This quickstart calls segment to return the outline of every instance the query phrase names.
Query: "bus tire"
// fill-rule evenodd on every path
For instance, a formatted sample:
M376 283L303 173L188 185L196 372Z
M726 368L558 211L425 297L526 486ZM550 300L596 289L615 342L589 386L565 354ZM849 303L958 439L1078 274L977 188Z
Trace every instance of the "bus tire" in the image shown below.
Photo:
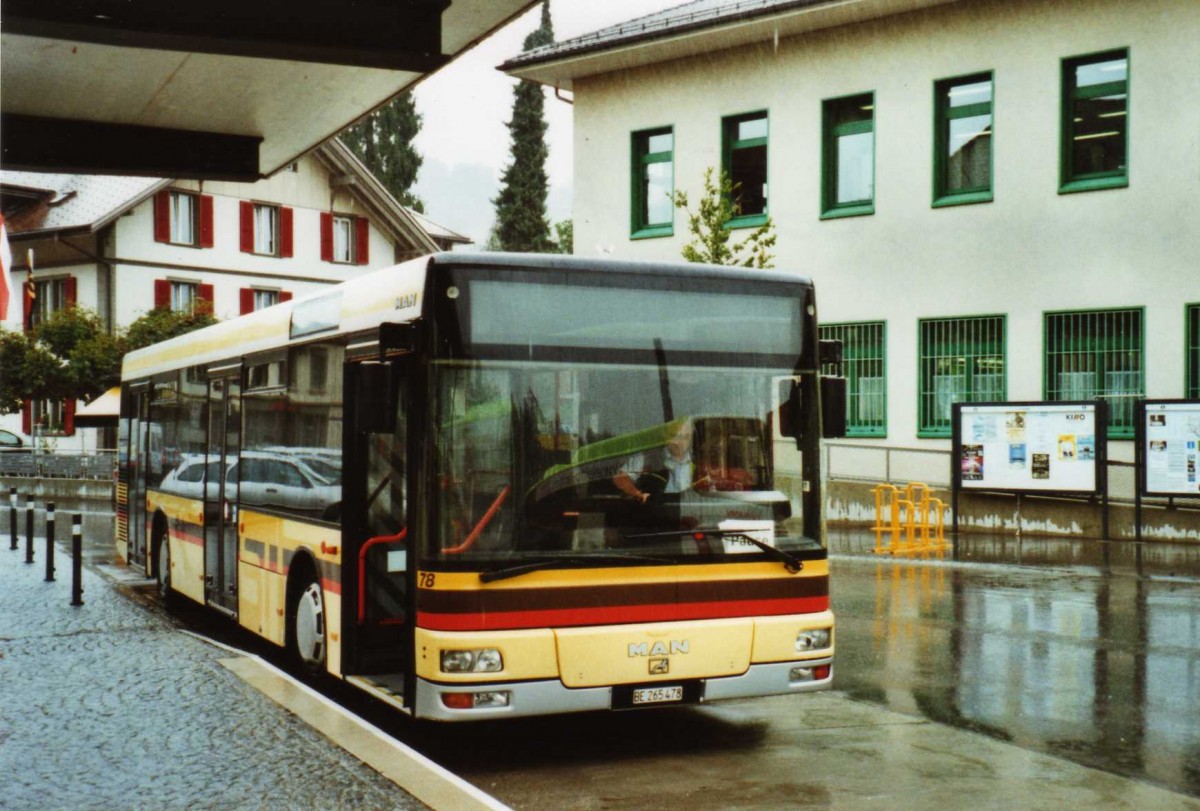
M289 589L290 595L288 613L288 647L291 655L303 672L311 676L319 675L325 672L327 656L327 639L323 593L312 564L304 564L302 575L295 580L295 589Z

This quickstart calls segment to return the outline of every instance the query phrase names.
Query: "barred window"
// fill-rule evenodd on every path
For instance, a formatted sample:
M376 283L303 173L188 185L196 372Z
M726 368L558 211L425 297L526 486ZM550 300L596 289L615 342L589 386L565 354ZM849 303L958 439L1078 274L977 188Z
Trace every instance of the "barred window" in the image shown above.
M1143 315L1142 308L1101 311L1046 313L1045 318L1045 373L1044 388L1047 401L1106 399L1109 410L1109 437L1129 439L1134 435L1134 401L1144 396Z
M1200 304L1192 304L1187 306L1186 313L1186 343L1185 362L1187 371L1186 376L1186 397L1191 398L1200 398Z
M951 417L952 404L956 402L995 402L1006 400L1005 350L1006 330L1005 315L955 318L923 319L919 322L919 362L920 374L918 435L924 437L950 437L952 424Z
M822 325L819 338L829 340L841 340L843 347L843 374L847 382L847 437L885 437L887 432L886 369L886 323L881 321ZM832 367L824 367L823 373L832 373Z

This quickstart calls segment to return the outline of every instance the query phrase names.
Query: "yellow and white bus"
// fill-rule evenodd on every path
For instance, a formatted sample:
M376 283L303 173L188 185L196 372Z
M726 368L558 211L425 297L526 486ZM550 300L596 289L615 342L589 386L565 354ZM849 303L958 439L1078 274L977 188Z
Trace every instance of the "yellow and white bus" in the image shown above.
M422 258L129 354L123 368L117 539L119 556L157 579L163 599L186 598L224 613L252 632L288 649L304 668L338 677L417 717L450 721L691 703L825 689L831 684L834 639L823 531L819 439L838 424L838 381L821 377L814 289L806 278L784 272L540 256L455 253Z

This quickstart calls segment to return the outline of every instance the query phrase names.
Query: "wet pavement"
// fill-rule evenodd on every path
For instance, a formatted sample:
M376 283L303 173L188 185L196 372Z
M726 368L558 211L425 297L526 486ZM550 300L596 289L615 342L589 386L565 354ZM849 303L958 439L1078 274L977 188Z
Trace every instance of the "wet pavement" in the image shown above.
M83 569L84 606L71 606L70 558L60 548L56 557L56 582L45 582L44 540L37 538L34 565L25 564L24 542L13 552L7 539L0 549L0 787L0 808L18 811L137 808L413 809L425 806L253 688L222 664L231 654L180 632L176 621L155 608L130 598L130 592L90 569Z
M838 621L836 688L849 696L966 729L1089 766L1200 797L1200 547L1193 545L962 536L955 552L893 561L870 554L875 538L865 533L844 533L831 541L833 605Z

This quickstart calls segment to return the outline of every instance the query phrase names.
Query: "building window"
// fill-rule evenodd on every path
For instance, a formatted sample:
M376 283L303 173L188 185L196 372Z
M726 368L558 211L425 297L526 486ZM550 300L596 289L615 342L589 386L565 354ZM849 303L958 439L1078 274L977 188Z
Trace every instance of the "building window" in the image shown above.
M1186 397L1194 399L1200 399L1200 304L1191 304L1186 306L1186 344L1185 361L1187 370L1186 375Z
M673 131L669 128L634 133L632 166L633 182L632 221L632 236L636 238L668 236L673 233L674 204L673 199Z
M940 81L935 84L935 157L934 164L935 206L992 201L993 87L991 73Z
M66 423L66 405L63 401L53 400L36 400L31 402L32 416L33 425L37 427L37 433L42 436L55 435L64 435L68 433L68 427Z
M981 316L977 317L926 319L919 320L919 418L918 435L924 437L950 437L952 425L951 416L952 404L956 402L995 402L1006 400L1005 357L1005 316Z
M1127 186L1128 182L1128 82L1129 74L1128 51L1122 50L1063 61L1062 73L1062 162L1060 191L1067 192Z
M723 119L723 168L731 182L735 216L729 223L729 227L760 225L766 222L768 207L768 119L765 110Z
M279 302L279 291L269 290L253 290L253 308L255 311L267 308L273 306Z
M199 285L195 283L170 281L170 308L172 312L191 313L199 299Z
M210 248L214 246L213 231L213 196L172 189L164 189L154 196L154 239L158 242L187 247Z
M883 437L887 435L886 370L886 322L861 322L856 323L824 325L820 327L820 339L841 340L843 347L843 359L842 372L847 382L847 437ZM822 371L833 373L831 368Z
M1045 396L1048 401L1067 401L1105 399L1109 405L1109 438L1131 439L1134 431L1134 402L1144 396L1143 357L1143 310L1135 309L1045 314Z
M336 216L333 219L333 262L338 263L354 264L355 231L353 218Z
M823 153L822 216L826 218L870 214L874 213L874 95L869 93L845 98L826 100L823 104Z
M199 208L196 203L196 196L188 193L171 190L170 195L169 219L171 243L194 246L198 243L198 212Z
M279 209L275 206L260 204L254 204L254 253L275 256L278 252L279 216Z
M30 310L29 327L33 328L45 321L55 313L66 308L74 303L71 299L71 280L67 278L46 279L33 282L33 296Z

